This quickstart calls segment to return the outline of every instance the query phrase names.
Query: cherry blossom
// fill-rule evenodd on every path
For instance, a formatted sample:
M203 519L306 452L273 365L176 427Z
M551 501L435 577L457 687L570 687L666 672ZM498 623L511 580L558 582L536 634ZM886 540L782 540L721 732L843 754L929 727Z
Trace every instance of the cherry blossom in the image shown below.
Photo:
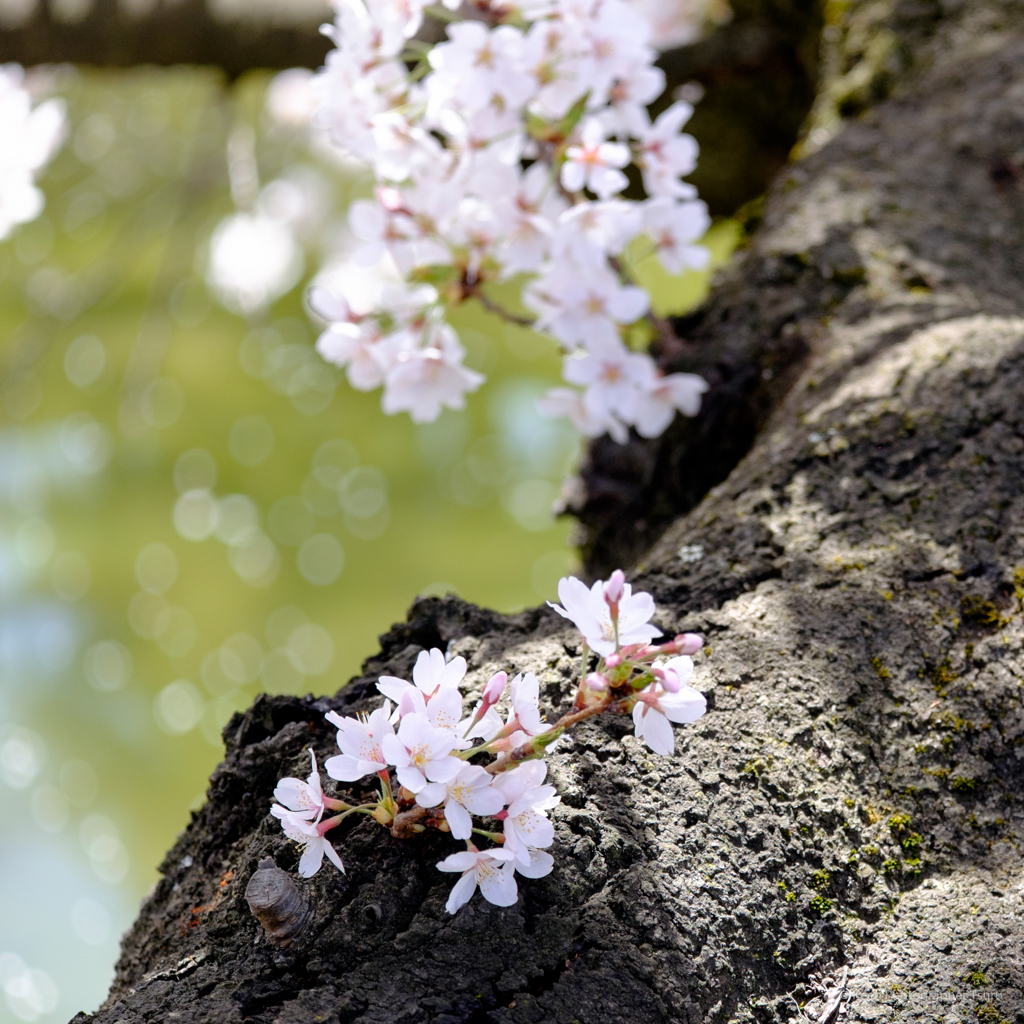
M306 782L293 778L281 779L274 791L274 797L287 809L303 819L319 821L324 811L324 798L314 752L310 749L312 770Z
M513 863L515 856L512 852L500 848L480 850L472 846L469 850L451 855L438 863L437 869L447 872L462 872L462 876L453 888L446 903L448 914L453 914L470 900L479 884L481 893L488 902L498 906L512 906L518 898L518 890L513 874Z
M709 385L703 378L694 374L678 373L667 375L657 375L648 384L634 410L633 423L638 434L649 438L659 436L673 419L677 410L691 417L699 410L703 393L707 391Z
M629 181L621 169L630 162L629 148L624 144L605 141L604 129L599 119L593 118L586 122L581 133L579 145L571 146L566 150L566 161L561 168L561 183L570 192L578 192L586 187L604 201L624 189Z
M593 438L607 433L620 444L628 440L628 429L604 407L596 402L591 395L569 388L555 388L536 401L537 409L542 415L554 418L565 416L582 435Z
M687 268L702 269L707 265L709 258L708 249L695 244L706 232L711 224L705 204L697 201L675 202L665 196L647 201L643 207L643 222L645 230L655 244L658 257L668 271L678 273Z
M472 833L472 814L491 816L500 811L504 805L504 799L500 790L492 786L492 778L482 766L466 765L449 782L430 782L416 794L416 803L424 807L435 807L444 804L445 816L454 837L458 839L469 839Z
M326 719L338 728L337 743L342 753L325 760L325 769L328 775L335 780L349 782L356 781L369 774L384 771L388 766L382 747L384 738L395 733L390 723L391 705L388 700L363 719L343 718L333 711L326 714Z
M45 196L35 184L36 178L60 148L66 133L65 105L61 99L49 99L33 107L31 97L25 86L25 73L18 64L0 65L0 138L4 139L0 152L0 241L8 237L18 225L30 222L40 215L45 205Z
M270 812L280 820L286 836L304 848L298 866L298 874L304 878L312 877L320 868L325 855L343 874L345 869L338 853L320 830L321 826L304 818L300 815L275 805Z
M512 730L509 741L511 747L515 747L530 737L540 734L546 727L541 718L539 708L539 681L533 672L516 675L510 685L510 699L511 703L506 722L506 729Z
M544 761L530 761L496 779L494 785L501 793L508 805L507 816L504 821L505 848L515 852L517 867L521 864L529 871L531 863L530 850L549 847L554 839L554 827L545 813L559 804L561 799L552 785L542 785L547 769Z
M386 413L408 411L413 421L418 423L435 421L443 407L462 409L465 404L465 394L476 390L485 379L482 375L462 365L464 352L453 331L447 324L435 323L428 330L430 340L425 347L408 349L400 352L393 367L386 375L382 407Z
M649 357L639 353L632 353L617 338L605 344L592 344L589 349L566 358L562 375L571 383L586 387L592 406L629 423L636 422L642 400L654 379L654 366Z
M447 662L443 653L437 647L428 651L421 651L414 666L412 684L397 677L381 676L377 685L378 690L396 702L395 720L410 712L426 713L434 727L454 730L461 719L462 711L462 697L458 688L466 672L466 660L458 656Z
M693 723L707 711L706 699L690 685L695 669L691 655L703 647L700 635L682 633L660 644L652 642L661 632L649 623L655 606L650 594L633 591L621 569L589 588L573 576L559 581L560 614L574 622L586 641L577 691L570 709L549 725L540 712L540 679L531 671L517 673L510 682L504 669L491 674L473 717L461 720L466 662L459 657L448 661L439 648L419 652L410 682L393 676L380 676L377 687L388 699L370 713L348 718L329 711L325 718L336 727L340 754L326 761L327 774L341 782L355 782L371 774L378 776L378 791L373 801L355 805L324 795L313 749L308 781L284 777L275 788L271 811L288 837L303 848L298 870L301 877L312 877L326 857L343 871L342 860L325 835L352 814L367 814L401 840L433 828L467 842L467 851L443 858L438 869L462 874L446 904L452 914L468 901L478 886L490 902L507 907L518 898L514 874L537 880L554 870L555 822L551 819L562 798L547 780L547 760L566 731L593 714L632 714L636 736L658 755L674 753L673 723ZM504 724L494 708L508 691L509 705ZM481 850L469 840L478 834L496 846ZM324 821L326 808L339 812ZM393 716L391 698L398 702Z
M653 686L639 694L633 709L634 730L637 737L642 738L649 748L656 753L667 756L674 752L674 735L670 723L691 723L703 716L706 711L706 698L699 692L681 681L689 678L692 671L691 658L681 657L673 661L691 663L684 672L680 667L673 670L679 682L679 689L673 692L663 686Z
M559 580L558 593L562 605L547 602L559 614L573 622L583 635L590 648L602 655L610 655L621 646L648 642L661 634L661 630L648 622L656 609L650 594L639 592L633 596L629 583L624 585L623 596L619 602L617 620L613 619L610 606L604 595L604 581L596 581L590 589L575 576Z
M692 185L684 183L680 179L691 172L696 165L698 146L691 136L680 133L682 128L692 115L693 109L689 104L680 101L667 108L640 137L637 162L641 168L645 189L650 197L673 197L681 199L694 199L696 192Z
M395 765L397 777L402 785L412 793L419 793L430 782L446 782L452 780L465 763L449 753L455 747L455 738L452 732L435 727L426 714L415 712L406 715L402 718L397 734L384 736L380 746L389 764Z
M655 67L649 20L624 0L482 0L471 10L449 0L455 16L435 46L406 48L423 20L421 0L342 0L328 33L336 45L311 87L320 100L314 123L338 150L369 165L377 181L373 198L352 203L348 221L356 243L351 259L364 267L388 260L406 280L439 282L436 291L413 315L400 314L381 292L365 310L311 298L310 308L328 322L317 346L323 357L343 367L355 389L383 388L381 407L388 415L406 411L417 423L432 420L445 408L461 409L484 377L464 365L464 349L444 317L448 306L475 299L518 322L524 318L492 301L490 283L514 281L537 329L548 333L564 348L599 356L622 341L625 329L650 313L648 295L632 278L625 252L631 241L646 233L667 270L701 266L706 254L697 243L708 223L705 209L683 177L692 171L698 150L682 129L693 108L677 102L651 123L646 107L664 90L664 73ZM623 444L632 425L646 435L662 430L678 411L689 415L700 392L658 387L654 412L641 411L658 375L650 358L636 354L627 385L610 390L594 376L581 396L560 390L541 405L548 414L565 415L587 437L606 432ZM641 170L648 202L613 198L627 186L626 168L632 162ZM694 0L682 19L699 27L714 0Z

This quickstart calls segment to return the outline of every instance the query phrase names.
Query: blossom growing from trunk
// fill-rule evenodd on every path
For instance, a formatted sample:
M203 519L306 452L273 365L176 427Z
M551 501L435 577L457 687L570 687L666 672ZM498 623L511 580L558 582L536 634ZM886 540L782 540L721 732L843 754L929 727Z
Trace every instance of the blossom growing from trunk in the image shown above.
M651 750L658 754L669 755L674 752L674 734L670 723L692 723L704 715L707 705L705 696L687 684L693 672L693 662L689 656L681 656L666 663L661 669L665 677L664 682L652 685L638 695L633 710L634 727L636 736L644 741Z
M462 696L458 687L466 672L466 660L458 656L447 662L443 653L437 647L428 651L421 651L413 668L413 684L393 676L381 676L377 685L378 690L396 702L396 720L409 713L425 713L435 727L451 730L455 730L462 717Z
M661 630L648 622L656 609L650 594L640 592L633 596L629 583L624 585L622 598L618 603L617 621L613 621L610 606L604 595L604 581L596 581L590 589L574 576L559 580L558 593L562 605L547 602L559 614L574 622L591 649L602 655L611 655L618 647L648 642L661 634Z
M679 634L662 644L652 643L659 630L649 622L655 607L650 594L633 592L621 569L589 588L573 576L559 581L560 614L574 622L585 637L577 690L571 708L549 725L540 710L540 681L534 672L518 673L510 682L504 669L491 675L474 715L462 720L463 697L459 687L468 669L463 658L446 659L440 648L420 652L409 681L381 676L377 686L388 698L373 712L350 718L329 711L325 718L337 728L341 754L326 761L330 776L349 783L373 773L380 777L375 800L354 806L323 794L314 753L310 750L312 772L307 780L281 779L271 810L288 836L303 847L299 873L308 878L320 867L325 856L343 870L339 856L323 836L350 815L367 814L401 840L434 828L466 841L468 850L442 860L439 869L463 873L447 901L452 914L480 887L486 898L497 905L510 906L518 896L514 873L534 880L552 872L555 829L551 814L562 798L547 778L545 755L575 724L602 712L634 715L635 735L659 755L674 751L673 723L694 722L706 712L706 698L689 684L695 668L691 656L702 648L703 639L695 634ZM477 834L499 846L481 851L469 840ZM495 708L508 689L509 705L504 723ZM325 808L340 812L324 821ZM595 668L592 652L601 655ZM392 715L392 697L399 705Z
M472 833L472 814L490 816L499 812L505 804L501 791L491 785L493 779L484 768L476 765L465 765L449 782L430 782L416 795L416 803L427 808L444 805L445 815L453 836L458 839L469 839Z
M446 903L447 910L451 915L468 902L479 884L482 895L491 903L498 906L511 906L517 901L518 891L513 872L514 853L500 848L481 850L471 846L469 850L451 855L437 864L438 869L447 872L461 872L462 876L453 888Z
M274 797L289 811L306 820L319 820L324 810L324 798L314 752L310 747L311 773L305 782L295 778L285 778L280 780L274 791Z
M510 685L510 705L505 725L507 729L514 729L510 736L509 745L515 747L530 737L540 734L546 727L541 717L539 707L539 682L534 672L516 675Z
M553 786L542 784L548 768L543 760L526 762L512 771L501 774L494 783L508 805L507 816L504 821L505 848L515 852L516 864L530 870L532 862L529 850L549 847L554 839L554 827L545 812L557 806L561 800Z
M401 784L412 793L418 793L430 782L446 782L452 780L465 763L450 753L455 746L456 738L451 731L435 727L425 713L409 713L402 718L397 734L384 736L381 746L388 763L395 766L397 776Z
M345 870L341 859L332 845L325 837L318 824L307 820L300 815L275 805L272 809L272 814L281 820L283 830L288 838L304 848L298 866L298 874L304 878L312 877L320 868L325 855L341 872Z
M337 741L341 754L327 759L325 769L330 777L339 781L351 782L386 769L388 764L382 749L384 737L395 734L390 722L391 704L386 700L383 705L362 719L347 717L343 718L333 711L326 714L326 719L338 728Z

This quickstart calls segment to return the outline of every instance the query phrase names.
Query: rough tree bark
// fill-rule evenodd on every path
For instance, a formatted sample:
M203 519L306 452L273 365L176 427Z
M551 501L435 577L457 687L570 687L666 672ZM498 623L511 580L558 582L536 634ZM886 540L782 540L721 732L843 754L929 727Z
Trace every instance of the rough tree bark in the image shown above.
M594 565L632 551L685 507L635 569L634 583L655 593L663 628L701 630L709 640L694 681L710 698L706 718L678 731L675 757L651 756L623 719L592 719L549 762L561 793L553 874L521 885L518 905L504 910L476 900L453 919L443 909L450 882L433 864L456 844L441 836L401 843L366 821L339 830L347 875L327 868L303 887L315 910L303 935L287 950L269 947L242 896L261 857L291 870L297 857L266 810L276 778L302 772L307 745L326 757L334 742L322 711L369 709L377 674L407 674L419 649L439 644L466 656L477 687L496 668L537 671L550 709L566 704L578 656L576 637L544 608L506 618L450 599L419 600L358 678L332 699L261 698L226 729L226 758L212 778L208 801L164 861L161 879L126 938L113 989L95 1022L169 1021L483 1024L831 1020L1024 1021L1024 805L1024 310L1024 14L1018 5L857 1L827 8L823 78L803 159L783 172L743 253L665 361L717 374L708 414L656 445L631 449L614 471L595 450L589 479L621 482L620 526L591 547ZM622 537L624 521L644 515L649 524Z

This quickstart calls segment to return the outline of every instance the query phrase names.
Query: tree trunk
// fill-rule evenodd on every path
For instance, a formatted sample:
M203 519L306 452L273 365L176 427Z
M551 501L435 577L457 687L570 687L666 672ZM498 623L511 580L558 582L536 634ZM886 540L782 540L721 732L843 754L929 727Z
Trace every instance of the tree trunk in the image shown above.
M591 564L603 567L668 527L631 575L657 598L662 628L700 630L709 640L693 681L710 699L706 717L676 731L676 756L660 759L635 740L628 718L589 720L549 762L560 793L553 874L521 885L518 905L501 910L477 899L452 919L443 908L452 881L433 866L457 845L442 835L399 842L368 821L339 828L345 876L326 866L304 889L314 915L292 947L271 947L242 897L261 857L293 870L297 856L267 812L276 779L302 773L306 746L327 757L334 742L322 712L370 709L378 673L407 674L418 650L439 644L466 656L477 688L492 670L537 671L550 710L567 705L579 654L573 631L545 608L506 618L450 599L419 600L359 678L331 699L261 698L226 729L227 756L212 778L209 799L172 851L125 944L112 991L98 1022L168 1021L484 1024L832 1020L1024 1021L1024 881L1021 876L1024 766L1024 318L1021 314L1024 201L1024 14L1018 5L857 1L827 7L822 78L803 157L777 180L747 247L702 313L678 325L683 341L661 355L667 364L705 368L715 383L706 414L657 442L623 449L616 468L598 444L589 464L591 510L619 486L618 508L590 538Z

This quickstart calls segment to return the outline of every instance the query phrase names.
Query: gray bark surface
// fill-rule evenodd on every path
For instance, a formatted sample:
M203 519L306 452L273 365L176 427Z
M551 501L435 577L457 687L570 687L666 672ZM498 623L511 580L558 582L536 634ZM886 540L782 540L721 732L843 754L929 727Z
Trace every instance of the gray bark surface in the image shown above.
M708 694L709 714L676 732L676 755L659 759L634 739L629 719L602 717L584 723L549 761L560 794L552 875L520 882L520 902L504 910L476 900L452 919L443 909L452 880L433 865L458 845L441 834L400 842L369 821L343 825L334 835L348 873L325 868L302 888L313 910L305 932L287 949L268 944L242 895L261 858L292 871L298 856L267 811L276 779L305 772L307 746L328 757L334 740L322 712L369 710L378 673L407 674L418 650L437 645L466 656L477 689L493 670L537 671L549 715L569 703L579 639L545 608L506 618L450 599L419 600L358 678L332 698L261 698L226 729L226 757L125 943L114 986L96 1024L168 1021L465 1024L836 1021L1024 1022L1024 407L1024 101L1024 12L1016 5L879 3L828 8L823 77L804 157L777 180L747 248L666 360L680 366L723 367L709 415L748 420L752 449L691 422L655 446L630 448L620 465L649 457L649 477L622 487L642 512L658 501L662 525L683 509L632 572L634 584L655 594L660 626L706 634L693 683ZM590 551L594 565L639 548L626 514Z

